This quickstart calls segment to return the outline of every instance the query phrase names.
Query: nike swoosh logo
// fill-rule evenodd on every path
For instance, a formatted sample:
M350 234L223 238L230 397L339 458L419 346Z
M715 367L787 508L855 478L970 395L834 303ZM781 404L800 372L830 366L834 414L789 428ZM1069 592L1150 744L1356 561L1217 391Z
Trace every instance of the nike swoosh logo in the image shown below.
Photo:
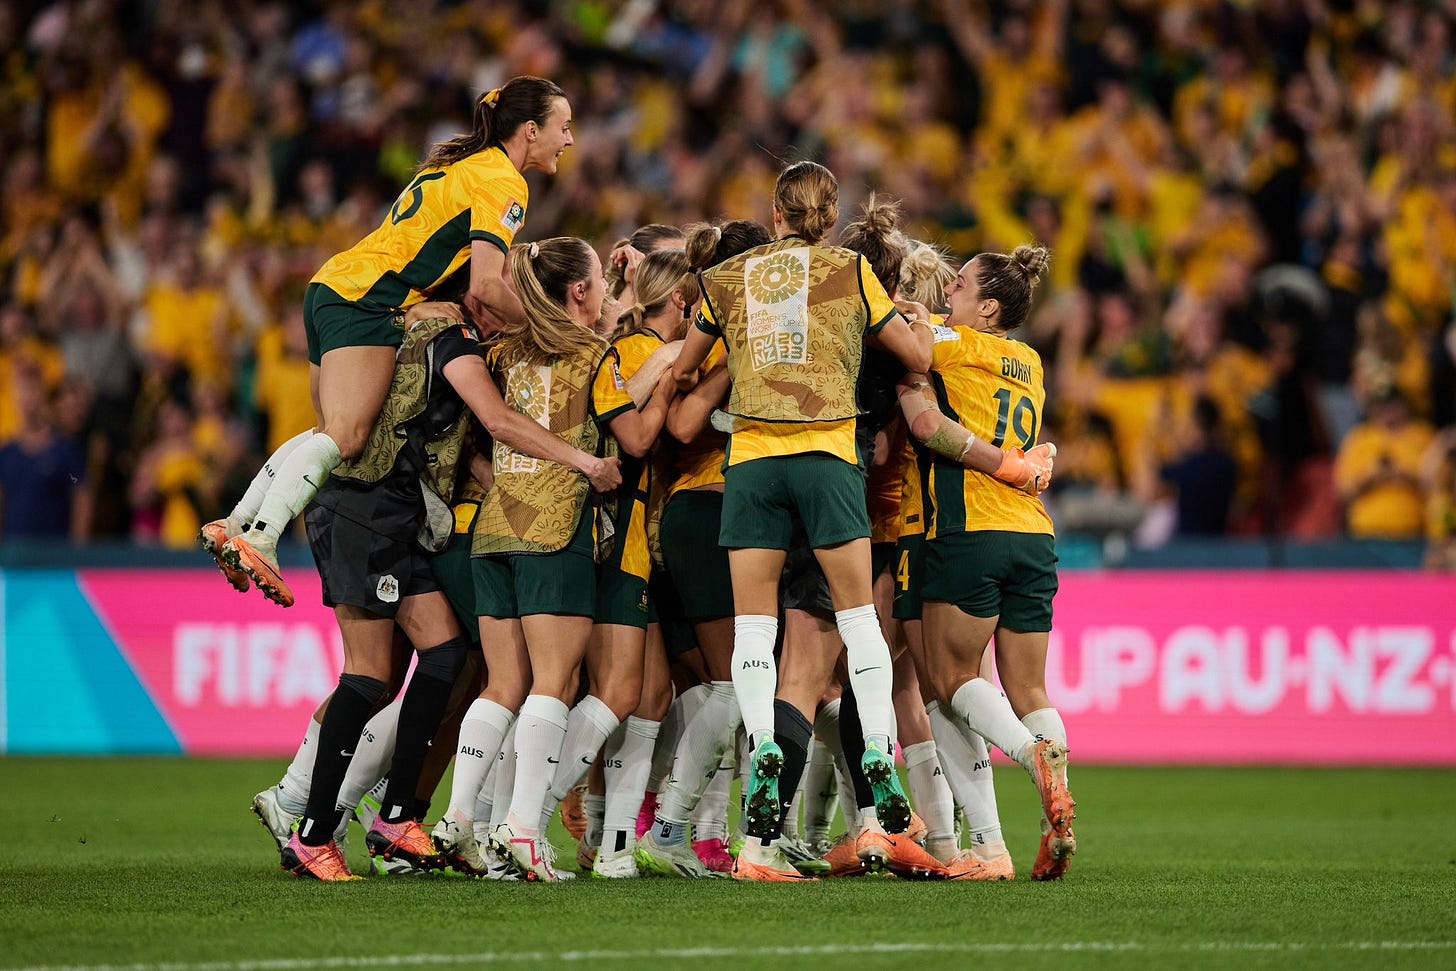
M861 669L855 669L853 673L859 675L871 671L881 669L881 666L872 666Z
M593 760L591 756L583 756L581 759L581 763L584 765L590 766Z
M559 764L559 760L548 756L547 760L549 764Z
M348 758L352 757L354 753L351 751L341 750L341 756Z

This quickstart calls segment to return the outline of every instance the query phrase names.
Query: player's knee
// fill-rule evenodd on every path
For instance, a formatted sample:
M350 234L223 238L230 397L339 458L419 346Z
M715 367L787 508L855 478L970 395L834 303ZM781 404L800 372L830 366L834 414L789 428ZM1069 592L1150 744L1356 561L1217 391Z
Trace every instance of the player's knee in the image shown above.
M623 720L637 709L642 689L642 680L639 672L637 677L626 676L614 677L610 685L604 686L599 698L619 720Z

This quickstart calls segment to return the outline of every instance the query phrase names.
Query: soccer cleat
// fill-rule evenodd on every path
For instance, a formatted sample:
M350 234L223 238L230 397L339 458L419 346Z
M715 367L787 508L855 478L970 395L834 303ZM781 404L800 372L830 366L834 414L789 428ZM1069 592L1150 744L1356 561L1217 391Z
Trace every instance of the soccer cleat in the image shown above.
M748 793L745 798L744 814L747 820L747 835L762 839L770 839L776 836L782 809L779 798L778 780L783 767L784 760L782 751L772 738L764 737L753 751Z
M639 841L653 826L659 806L658 794L649 790L644 796L636 822L635 835Z
M222 547L222 554L228 565L248 575L266 598L284 607L293 606L294 596L286 583L282 579L276 559L276 543L265 534L260 533L251 540L245 538L241 535L229 539Z
M819 875L829 871L830 867L802 840L785 836L778 840L777 844L790 864L803 873Z
M715 873L727 875L731 873L735 860L729 852L727 844L720 838L713 839L696 841L692 845L693 850L703 866Z
M928 827L920 816L912 810L909 824L904 835L908 837L913 841L923 846L926 842L928 835Z
M415 820L409 819L393 823L385 821L381 816L375 818L366 834L365 841L370 856L382 856L387 862L397 859L403 859L419 870L426 871L443 867L444 861L437 852L431 838Z
M505 858L486 842L481 844L477 837L477 842L482 848L482 856L486 864L486 868L483 876L487 879L505 882L518 882L521 878L514 869L506 862Z
M486 872L487 864L476 841L471 827L464 826L447 816L441 818L431 832L432 843L440 858L451 868L468 875L479 876Z
M1014 879L1014 865L1009 853L987 860L976 857L970 850L960 850L945 863L947 879L957 881L1009 881Z
M821 859L828 865L828 877L840 877L859 876L867 874L870 870L857 854L857 837L845 832L822 855Z
M764 882L786 882L797 883L818 881L817 877L803 874L790 863L776 842L768 848L768 859L764 862L755 862L748 859L749 852L741 853L735 862L732 874L734 880Z
M1064 743L1054 740L1045 740L1036 744L1032 758L1032 775L1041 796L1045 820L1049 825L1052 833L1060 840L1069 840L1075 804L1068 789L1066 778L1068 750ZM1075 851L1075 844L1073 839L1073 848L1065 854L1069 856Z
M1034 881L1053 881L1062 879L1070 867L1072 857L1076 850L1076 842L1074 834L1069 826L1059 835L1045 820L1042 825L1044 830L1031 876Z
M243 571L229 564L223 553L223 547L229 538L227 518L208 523L201 527L200 536L201 545L206 552L213 557L218 567L230 584L239 592L247 592L251 585L249 576Z
M888 851L884 861L884 867L895 876L903 879L930 880L946 879L949 874L947 868L919 844L904 834L886 837L889 842Z
M508 821L491 830L490 844L500 856L505 865L515 871L518 876L526 881L557 882L561 879L554 867L554 849L544 835L532 836L525 835Z
M350 872L342 852L333 841L317 847L302 844L297 834L293 832L281 852L281 867L301 878L311 878L326 882L345 882L363 879Z
M608 852L598 852L590 872L593 878L606 879L635 879L641 875L634 857L635 846L620 851Z
M861 830L855 841L855 854L867 872L875 872L887 869L888 861L893 848L893 838L888 834L868 828Z
M278 794L278 788L274 786L260 792L253 797L251 811L258 816L260 822L276 842L277 848L281 853L289 841L295 817L282 807Z
M911 811L908 799L901 785L892 757L879 748L876 743L871 742L866 745L860 768L872 788L877 819L888 834L899 834L906 832L911 820Z
M402 858L394 858L387 860L381 856L370 856L367 865L367 873L372 877L426 876L431 875L431 871L425 871L418 869L408 861Z
M724 873L709 868L686 842L675 844L662 844L657 841L655 830L651 830L637 842L633 857L642 873L693 879L719 879Z
M585 784L579 784L572 787L560 804L560 813L563 824L574 839L581 841L584 837L588 824L588 820L583 801L587 788Z

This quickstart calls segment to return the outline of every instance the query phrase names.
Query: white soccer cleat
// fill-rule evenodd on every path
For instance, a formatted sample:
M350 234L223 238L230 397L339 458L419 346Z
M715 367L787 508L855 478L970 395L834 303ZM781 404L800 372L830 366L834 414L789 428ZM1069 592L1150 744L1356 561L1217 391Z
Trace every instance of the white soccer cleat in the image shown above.
M556 882L560 879L554 868L554 848L544 835L531 836L524 834L508 821L491 831L490 843L508 867L512 869L523 879L529 881Z
M706 866L687 841L677 844L662 844L657 841L655 828L650 830L638 841L634 854L635 861L642 873L693 879L720 879L725 875L714 871Z
M279 799L278 788L274 786L257 793L252 799L251 810L258 817L260 822L274 839L280 854L289 840L293 824L296 817L283 808Z
M594 878L609 879L637 879L640 875L635 856L635 845L616 852L599 851L590 872Z
M505 882L518 882L521 878L511 866L506 862L505 858L487 843L479 844L482 848L482 857L486 865L483 878Z
M431 835L435 848L451 867L469 875L487 875L488 864L474 835L473 828L468 824L464 826L447 816L441 818L432 831Z

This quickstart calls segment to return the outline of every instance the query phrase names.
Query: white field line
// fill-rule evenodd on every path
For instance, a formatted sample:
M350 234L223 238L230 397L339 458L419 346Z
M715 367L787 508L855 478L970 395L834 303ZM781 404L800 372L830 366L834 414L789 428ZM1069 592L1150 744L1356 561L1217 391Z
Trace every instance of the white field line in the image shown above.
M341 956L204 962L170 962L92 965L51 965L0 969L4 971L300 971L304 969L420 967L501 964L577 963L610 961L631 962L669 960L863 956L911 954L1086 953L1241 953L1432 952L1456 950L1456 940L1438 941L1396 941L1290 942L1226 941L1171 943L1126 941L1047 943L906 943L822 945L768 947L709 947L676 949L532 951Z

